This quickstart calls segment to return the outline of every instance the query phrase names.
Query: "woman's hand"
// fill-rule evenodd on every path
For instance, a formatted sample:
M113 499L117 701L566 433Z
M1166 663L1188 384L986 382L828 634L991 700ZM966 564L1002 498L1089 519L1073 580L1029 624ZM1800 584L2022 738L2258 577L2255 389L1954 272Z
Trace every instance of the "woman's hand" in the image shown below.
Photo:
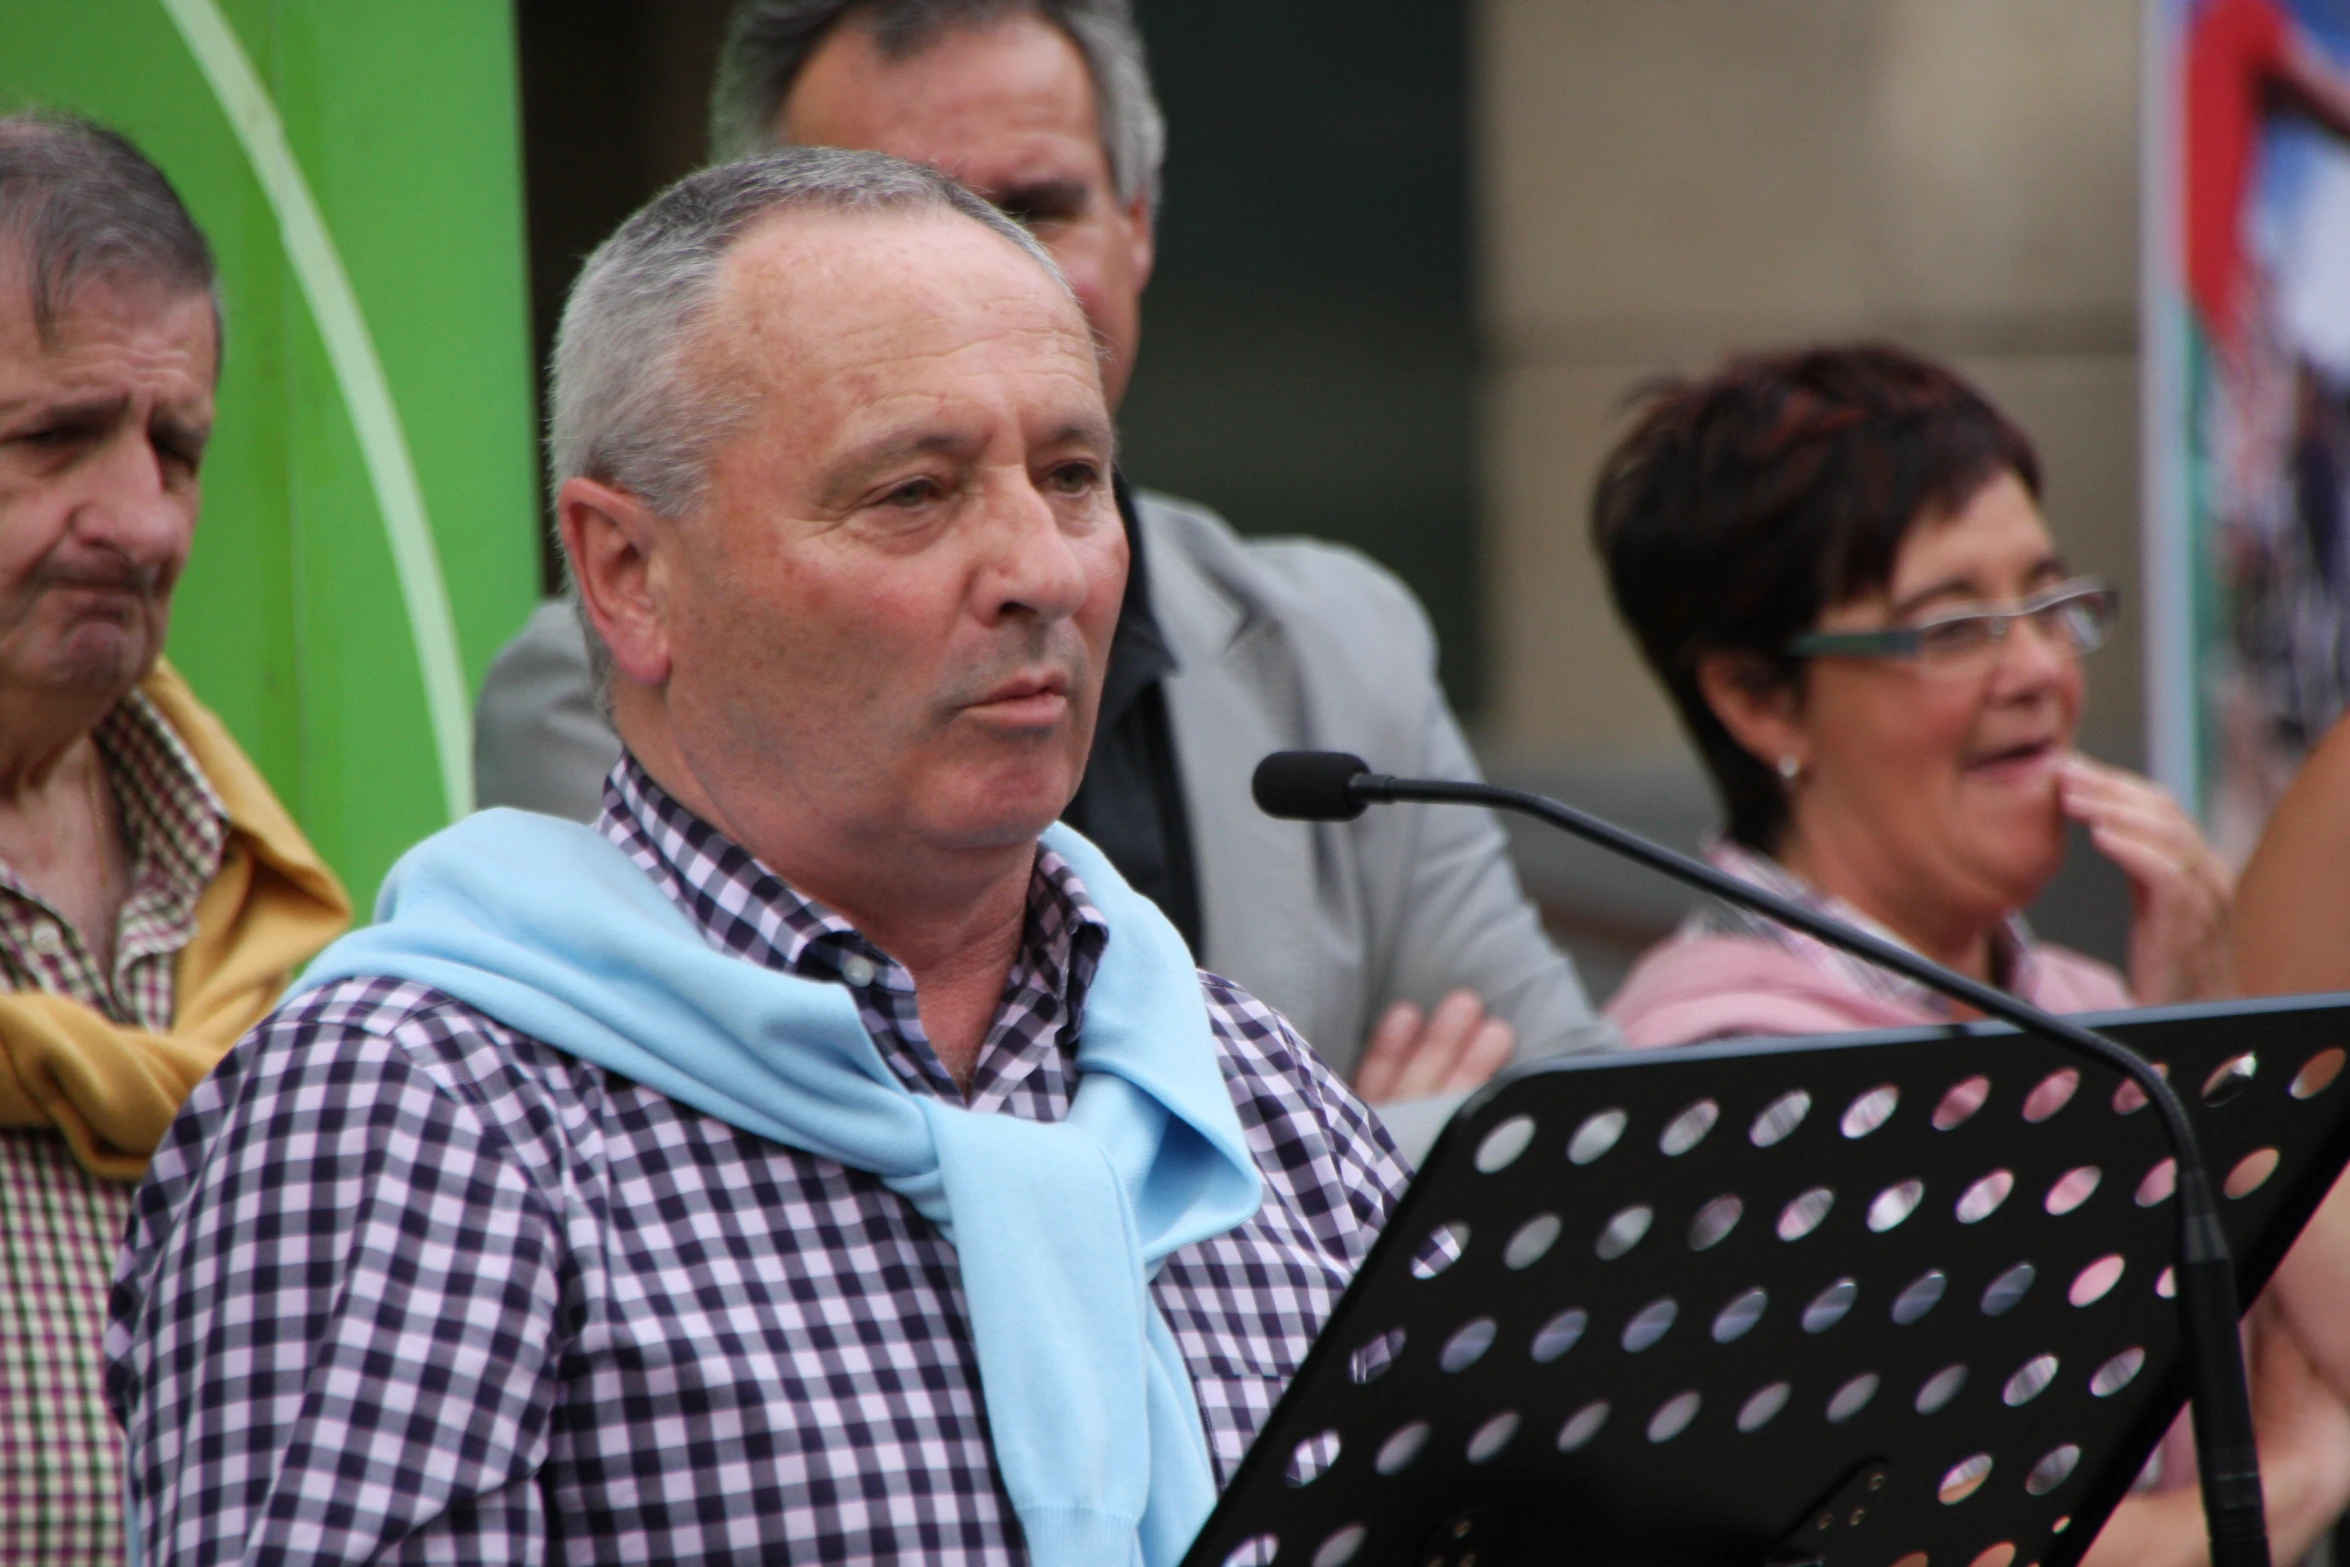
M2234 878L2189 817L2167 793L2146 779L2076 754L2067 761L2060 777L2060 802L2066 815L2085 824L2096 847L2123 870L2132 884L2133 906L2129 975L2138 1003L2148 1005L2226 996L2234 993L2232 930Z
M1357 1069L1354 1087L1361 1099L1374 1105L1472 1089L1482 1085L1511 1060L1515 1042L1514 1028L1505 1020L1488 1015L1477 993L1462 987L1445 996L1430 1016L1409 1001L1398 1001L1387 1009L1372 1033Z

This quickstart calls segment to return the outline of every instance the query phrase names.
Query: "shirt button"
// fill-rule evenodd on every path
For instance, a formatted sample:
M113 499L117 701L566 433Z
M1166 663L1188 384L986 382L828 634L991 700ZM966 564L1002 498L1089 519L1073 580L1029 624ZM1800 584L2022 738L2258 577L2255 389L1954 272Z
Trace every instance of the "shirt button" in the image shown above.
M46 954L52 954L60 950L64 944L62 933L54 924L43 923L34 928L30 937L30 944L34 951Z
M862 954L850 953L841 962L842 977L849 986L861 988L872 984L878 973L876 965Z

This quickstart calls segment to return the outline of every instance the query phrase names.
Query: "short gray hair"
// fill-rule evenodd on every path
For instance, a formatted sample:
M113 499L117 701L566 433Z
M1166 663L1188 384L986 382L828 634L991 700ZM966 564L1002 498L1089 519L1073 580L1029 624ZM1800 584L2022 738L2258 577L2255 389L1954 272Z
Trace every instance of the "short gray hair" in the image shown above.
M1101 141L1118 194L1125 201L1143 194L1155 208L1165 150L1165 123L1151 86L1145 48L1128 0L742 0L732 16L720 57L711 106L712 155L732 159L776 144L778 115L809 56L844 18L868 29L887 58L902 59L920 53L950 29L983 26L1009 14L1034 13L1068 34L1085 59L1095 89Z
M708 459L750 412L745 394L697 371L693 348L717 298L726 257L747 231L768 214L791 211L919 215L933 213L963 216L1003 238L1033 260L1065 292L1067 283L1050 256L1026 230L940 172L874 152L793 147L702 170L660 192L588 257L566 303L557 335L550 380L549 477L554 491L572 477L586 477L638 496L666 518L688 518L705 498ZM582 611L599 696L608 684L608 656Z
M36 331L48 345L58 319L79 287L102 277L155 283L174 295L202 292L210 299L217 329L219 317L216 265L210 246L167 178L126 136L92 121L73 116L26 113L0 117L0 243L27 276Z

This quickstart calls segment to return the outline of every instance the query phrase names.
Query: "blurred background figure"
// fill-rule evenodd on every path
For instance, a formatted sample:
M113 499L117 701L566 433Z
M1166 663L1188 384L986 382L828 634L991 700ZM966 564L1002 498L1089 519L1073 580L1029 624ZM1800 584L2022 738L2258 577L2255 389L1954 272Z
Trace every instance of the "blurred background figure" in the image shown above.
M2311 753L2276 806L2240 880L2234 958L2240 983L2248 995L2273 995L2350 990L2350 718L2339 721Z
M1435 678L1436 649L1424 614L1404 586L1355 553L1304 541L1248 544L1207 509L1144 490L1124 504L1135 561L1086 782L1068 813L1183 930L1205 967L1234 977L1277 1006L1374 1102L1408 1100L1475 1087L1509 1058L1587 1045L1599 1038L1575 973L1520 892L1499 828L1484 813L1413 810L1339 826L1271 822L1253 808L1247 779L1266 751L1294 747L1350 748L1403 773L1469 778L1477 768ZM941 167L1031 227L1061 262L1105 348L1105 388L1115 405L1136 365L1165 134L1124 0L854 0L749 0L730 22L712 101L713 151L723 159L782 142L873 148ZM479 710L481 800L590 815L618 748L589 702L588 654L567 607L545 607L493 671Z
M1895 349L1818 349L1735 361L1712 377L1659 389L1602 472L1592 523L1619 609L1672 698L1721 796L1727 826L1711 853L1721 867L1810 906L1886 934L1941 963L2060 1012L2229 995L2232 878L2183 811L2156 786L2075 751L2086 689L2081 657L2103 643L2119 604L2109 583L2072 574L2040 515L2040 462L2026 435L1948 370ZM1755 916L1708 906L1638 963L1609 1009L1635 1045L1764 1034L1796 1035L1950 1019L1946 999ZM2129 987L2106 965L2034 939L2021 914L2062 865L2068 819L2129 876L2135 899Z
M2072 574L2039 512L2040 464L2027 437L1969 386L1937 365L1894 350L1858 347L1749 358L1654 393L1602 472L1593 524L1618 602L1713 776L1728 824L1711 857L1731 873L2059 1012L2229 995L2231 876L2176 802L2137 775L2090 761L2073 748L2086 692L2081 657L2101 644L2117 604L2109 584ZM1636 966L1608 1009L1635 1046L1951 1021L1948 1000L1764 919L1726 908L1704 908ZM2299 1561L2350 1500L2350 1335L2339 1306L2350 1279L2350 1194L2330 1200L2251 1317L2256 1419L2271 1536L2279 1561ZM2128 875L2135 895L2128 986L2106 965L2036 940L2018 914L2058 870L2070 818ZM2205 1561L2189 1431L2183 1416L2133 1497L2115 1512L2084 1560L2093 1567Z
M0 1561L72 1566L123 1561L119 1437L103 1402L99 1353L114 1258L135 1184L184 1097L271 1004L295 971L349 923L344 894L221 724L161 657L175 589L194 537L222 345L212 252L168 181L127 139L83 120L0 118L0 1234Z

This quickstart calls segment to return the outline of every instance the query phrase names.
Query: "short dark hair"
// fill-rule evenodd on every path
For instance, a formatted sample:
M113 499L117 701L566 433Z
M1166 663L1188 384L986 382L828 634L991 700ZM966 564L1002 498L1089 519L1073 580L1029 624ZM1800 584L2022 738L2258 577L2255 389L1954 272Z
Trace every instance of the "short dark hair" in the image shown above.
M1722 798L1730 838L1758 851L1775 853L1788 816L1782 780L1732 738L1699 689L1698 665L1704 655L1732 654L1751 660L1759 678L1799 689L1803 669L1784 649L1829 609L1888 586L1901 546L1919 521L1956 515L2002 473L2013 473L2037 499L2042 477L2029 438L1967 382L1943 366L1887 345L1864 344L1738 356L1709 378L1668 380L1645 389L1634 426L1608 455L1596 484L1591 527L1618 610L1668 691Z
M100 277L117 277L154 283L175 294L203 292L212 297L216 329L219 323L215 262L210 246L167 178L125 135L77 116L25 113L0 118L0 239L26 274L36 329L45 345L76 289Z
M886 56L898 60L921 52L949 29L985 26L1011 14L1035 14L1066 32L1084 57L1095 90L1100 139L1118 195L1127 201L1142 193L1155 205L1165 145L1164 121L1152 91L1144 46L1128 0L740 0L727 27L711 100L711 152L716 161L737 160L775 145L774 122L807 60L837 25L850 18L869 30Z

